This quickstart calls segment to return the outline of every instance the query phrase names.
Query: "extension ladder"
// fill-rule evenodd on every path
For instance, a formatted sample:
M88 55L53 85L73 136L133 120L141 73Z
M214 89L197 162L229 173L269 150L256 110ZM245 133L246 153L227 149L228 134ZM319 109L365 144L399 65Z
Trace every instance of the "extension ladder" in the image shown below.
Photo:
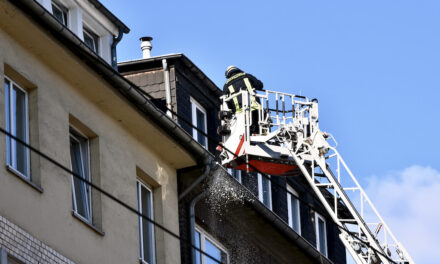
M255 170L272 175L285 175L302 174L310 185L316 195L340 230L340 239L357 264L397 263L402 264L415 264L401 243L399 243L339 153L336 149L337 143L332 135L322 132L319 128L318 101L301 96L273 91L266 91L260 94L251 94L244 90L231 96L221 96L222 103L220 112L221 126L228 132L223 134L222 164L226 167L249 171ZM241 95L241 110L234 113L228 102ZM261 108L254 110L250 108L251 96L255 96L259 102ZM258 113L258 127L252 131L251 124L257 120L252 116ZM233 150L233 155L225 150ZM333 173L331 168L335 168L336 174ZM330 145L329 141L334 142L334 146Z

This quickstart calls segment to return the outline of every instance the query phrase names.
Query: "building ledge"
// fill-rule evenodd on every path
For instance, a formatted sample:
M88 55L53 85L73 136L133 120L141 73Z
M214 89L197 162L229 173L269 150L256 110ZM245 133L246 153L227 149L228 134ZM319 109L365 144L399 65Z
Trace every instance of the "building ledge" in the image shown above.
M44 191L42 187L36 183L32 181L28 178L26 177L21 173L9 165L6 165L7 170L12 174L16 176L21 180L25 182L27 184L31 186L32 188L40 193L43 193Z
M104 236L105 234L105 232L103 231L98 227L89 222L80 215L74 211L72 209L72 216L77 219L85 225L90 228L94 231L101 236Z

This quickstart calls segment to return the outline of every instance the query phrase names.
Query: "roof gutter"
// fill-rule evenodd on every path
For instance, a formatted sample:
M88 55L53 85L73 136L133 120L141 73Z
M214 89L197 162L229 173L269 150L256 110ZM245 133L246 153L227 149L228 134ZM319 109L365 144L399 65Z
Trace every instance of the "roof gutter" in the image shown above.
M143 113L152 120L166 133L196 158L197 163L201 164L205 164L206 160L213 160L214 156L210 153L173 120L160 110L147 98L140 92L140 88L128 81L98 55L85 45L85 43L66 27L60 23L42 6L37 2L33 0L10 0L11 3L19 8L29 15L30 19L34 20L48 30L61 42L65 45L90 67L94 71L98 74L127 99L131 102Z

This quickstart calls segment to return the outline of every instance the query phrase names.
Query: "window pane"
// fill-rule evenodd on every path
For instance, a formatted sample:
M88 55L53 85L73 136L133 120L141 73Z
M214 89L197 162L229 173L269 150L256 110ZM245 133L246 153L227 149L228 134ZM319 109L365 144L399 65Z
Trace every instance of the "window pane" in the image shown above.
M66 12L60 8L56 5L52 4L52 8L54 17L62 24L67 26L67 12Z
M206 132L205 129L205 115L203 112L196 108L197 127L200 130ZM198 136L197 139L200 144L204 146L206 145L206 138L202 133L198 132Z
M207 239L205 239L205 252L216 259L216 260L221 261L222 259L222 253L220 249L218 248ZM204 262L207 264L216 264L219 263L215 261L208 257L205 257L206 261Z
M15 136L21 140L25 142L27 141L27 131L26 108L26 94L14 86L13 93L13 103L15 103L14 107L13 119L15 119ZM16 169L24 175L27 175L27 148L21 142L16 142L16 157L17 165Z
M143 253L144 251L143 260L149 263L153 262L154 243L153 238L153 227L152 223L145 219L142 219L142 231ZM145 187L141 186L141 213L147 216L151 219L152 217L151 211L152 207L152 203L151 192Z
M84 31L83 33L84 39L85 44L91 49L96 52L97 52L96 43L94 38L88 33Z
M195 246L199 249L201 249L200 234L199 232L195 231ZM201 264L201 255L200 251L196 250L195 249L196 254L195 252L196 258L196 264Z
M241 172L240 170L232 169L228 169L229 174L231 174L237 181L241 182Z
M88 199L86 189L86 183L82 181L76 177L72 176L73 178L73 183L74 201L76 200L75 208L76 206L76 212L85 218L89 220ZM85 168L84 160L81 154L81 150L80 143L71 137L70 144L71 158L72 170L75 174L80 176L82 178L86 179L84 172L84 166Z
M9 81L5 79L5 105L6 121L5 119L6 125L6 130L7 132L11 132L10 127L10 83ZM12 165L11 154L11 138L7 136L6 135L6 139L7 159L7 164Z
M291 196L291 204L292 222L292 227L297 233L301 233L299 231L299 218L300 220L299 211L299 201L295 197Z
M22 141L27 142L27 131L26 108L26 94L14 85L13 84L11 89L12 95L12 103L11 122L11 133ZM24 175L27 176L28 157L27 153L27 149L24 145L17 141L12 139L11 141L12 145L12 153L15 155L12 158L12 163L15 169L16 169Z
M261 175L262 181L263 200L263 202L266 206L270 208L271 207L270 186L270 180L263 175Z
M318 217L319 241L319 251L323 254L325 255L326 253L325 234L325 224L323 220L319 218Z

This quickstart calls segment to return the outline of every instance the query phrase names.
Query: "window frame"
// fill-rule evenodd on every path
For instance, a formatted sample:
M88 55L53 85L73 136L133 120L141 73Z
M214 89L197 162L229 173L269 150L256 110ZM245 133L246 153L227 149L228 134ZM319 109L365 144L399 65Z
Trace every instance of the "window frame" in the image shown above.
M150 238L152 242L151 248L152 252L152 259L151 263L144 260L144 256L143 233L144 235L143 228L143 223L144 219L140 216L138 217L139 231L139 238L140 256L139 256L141 263L146 264L152 264L156 263L156 245L154 227L154 225L152 229ZM154 210L153 189L148 185L139 179L137 179L136 183L138 206L138 211L143 214L142 208L141 189L143 187L149 191L150 199L150 219L154 220ZM151 225L153 223L148 223Z
M26 131L26 136L25 141L28 145L30 140L29 131L29 124L30 126L29 117L29 109L28 92L16 82L12 80L12 79L5 75L4 78L4 92L6 89L6 81L9 82L9 96L8 100L9 108L9 117L6 117L6 111L5 111L6 123L8 119L10 123L9 125L10 127L8 132L15 136L16 136L12 128L12 94L11 90L15 87L24 93L25 97L25 106L24 113L25 111ZM16 168L14 166L14 160L17 164L17 159L13 145L13 142L16 142L15 145L18 144L16 140L10 137L6 136L6 140L10 139L10 149L11 165L6 161L7 168L25 179L31 181L31 171L30 156L30 152L29 148L25 147L26 151L26 175L21 172ZM8 156L8 149L6 143L6 159ZM5 100L6 100L6 95L4 96ZM6 110L6 101L5 103L5 108Z
M53 7L55 6L58 10L62 12L63 16L63 18L64 22L62 22L57 19L58 21L64 25L64 26L69 27L69 9L58 2L56 1L51 1L52 13L52 15L56 18L55 14L54 13Z
M271 185L271 181L270 178L268 179L265 177L260 173L257 174L258 180L258 197L260 201L264 204L271 210L272 210L273 206ZM267 206L264 202L263 187L263 180L267 180L269 183L269 205L271 206ZM269 175L268 175L269 177L271 176Z
M316 247L318 251L326 257L328 256L328 251L327 236L327 232L326 221L324 217L319 214L320 213L315 212L315 225L316 243ZM324 238L325 252L321 252L320 250L321 242L319 238L319 220L322 220L324 228Z
M219 242L215 239L207 232L203 229L197 225L195 227L195 232L198 232L200 235L200 250L204 252L206 252L205 247L205 240L208 239L208 241L223 252L225 253L226 257L226 264L230 263L229 262L229 254L226 248ZM200 252L199 251L201 260L200 264L206 264L206 256Z
M92 191L91 186L83 181L80 182L85 185L86 195L87 201L88 219L79 213L77 208L75 188L74 181L74 177L75 176L71 175L72 190L72 194L73 210L74 214L82 220L92 225L93 225ZM72 138L79 143L80 149L83 145L77 137L81 137L86 140L87 152L87 164L84 164L88 167L87 170L87 175L85 175L85 180L91 182L91 178L90 155L90 139L73 126L71 124L69 127L69 151L70 149L70 142L71 138ZM72 157L70 157L70 167L73 173L72 161ZM82 164L84 161L82 155L82 148L80 152ZM76 133L77 135L72 134Z
M193 133L192 134L193 138L198 142L198 132L195 127L199 127L197 125L197 109L201 111L204 115L204 122L205 120L204 129L204 133L208 135L207 128L207 121L208 121L207 117L207 113L206 109L202 106L192 97L190 97L192 122L191 122L194 127L192 129ZM205 139L205 143L204 147L208 150L208 137L207 137L203 135Z
M231 169L233 168L228 168L227 170L230 175L234 178L240 183L242 183L242 172L241 170ZM238 173L236 178L235 176L234 176L234 172Z
M4 248L0 247L0 264L10 264L8 263L15 264L23 264L23 262L19 260L14 256L11 254L7 252L6 248Z
M289 185L287 183L287 190L288 190L287 194L287 198L288 218L288 225L295 231L300 235L301 235L301 220L300 205L298 197L299 197L298 193ZM294 200L297 204L297 216L298 226L298 230L295 230L294 226L293 225L293 220L292 203Z
M100 36L86 26L84 24L83 29L83 41L86 45L88 47L97 54L100 55ZM93 40L95 49L90 48L86 43L85 38L87 34L89 38Z

